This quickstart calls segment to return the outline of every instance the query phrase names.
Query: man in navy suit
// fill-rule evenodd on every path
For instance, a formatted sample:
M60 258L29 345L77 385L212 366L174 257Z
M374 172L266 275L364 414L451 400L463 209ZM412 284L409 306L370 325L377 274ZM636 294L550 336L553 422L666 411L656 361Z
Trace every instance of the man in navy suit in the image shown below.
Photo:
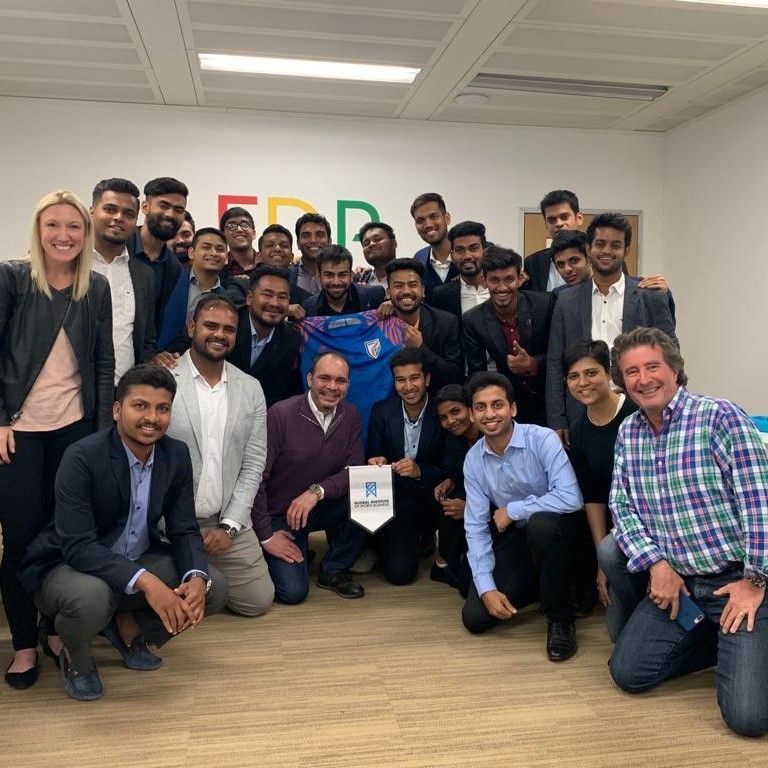
M425 297L428 304L431 299L432 291L458 275L458 270L451 258L451 244L447 236L451 219L442 196L437 193L425 193L415 199L410 210L418 234L427 246L414 253L414 258L425 266L426 271L425 278Z
M176 384L168 370L146 363L131 369L119 381L112 415L117 425L79 440L66 451L55 480L55 519L30 545L21 576L24 587L33 594L41 614L53 619L57 635L44 644L45 652L57 658L67 695L79 700L98 699L104 691L89 646L101 631L120 653L127 667L139 670L155 670L163 661L147 649L147 642L159 646L187 628L199 625L206 611L223 609L227 584L209 567L195 515L192 467L187 445L166 436ZM164 518L164 534L157 526ZM211 589L213 580L219 582L215 591Z
M433 495L436 486L458 470L464 453L461 442L441 429L436 411L428 396L430 375L420 349L407 347L394 355L390 361L397 396L375 404L370 418L366 450L369 465L391 464L394 477L395 501L395 517L386 524L377 535L380 567L386 579L396 585L405 585L413 580L419 568L421 533L426 530L434 531L445 518Z
M321 249L316 257L320 281L322 288L320 293L312 296L303 303L303 307L308 317L344 315L356 313L378 308L385 298L385 289L379 285L370 286L353 284L352 254L340 245L332 244Z
M610 348L618 334L628 332L639 326L659 328L676 341L674 305L669 291L641 288L639 279L624 274L623 268L631 241L632 229L628 220L620 213L610 212L595 216L586 233L587 249L592 271L592 278L559 291L552 318L547 361L546 388L547 426L556 430L562 439L567 442L568 428L583 412L584 408L566 391L562 360L564 350L578 339L602 339ZM658 275L653 284L658 285Z

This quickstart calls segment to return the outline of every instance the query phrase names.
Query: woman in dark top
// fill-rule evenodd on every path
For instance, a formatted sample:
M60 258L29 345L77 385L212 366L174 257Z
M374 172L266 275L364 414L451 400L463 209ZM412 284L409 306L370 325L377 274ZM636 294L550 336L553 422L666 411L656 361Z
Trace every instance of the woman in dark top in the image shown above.
M614 447L619 426L626 416L637 410L637 406L625 395L612 389L610 375L610 355L608 347L603 341L579 340L566 349L563 359L567 385L571 395L586 407L586 411L570 428L570 456L583 495L588 523L595 549L611 527L610 514L607 507L614 464ZM605 607L609 605L606 577L598 565L597 574L597 585L600 601Z
M6 682L14 688L26 688L37 680L37 613L33 598L24 591L16 574L29 543L52 518L54 503L54 480L61 456L69 445L100 427L110 426L114 381L111 298L107 279L90 271L93 248L92 223L87 209L75 195L63 190L49 194L39 202L34 213L28 259L0 263L0 521L2 525L3 555L0 571L0 589L14 647L14 658L6 673ZM57 653L62 642L54 637L44 643L45 652Z

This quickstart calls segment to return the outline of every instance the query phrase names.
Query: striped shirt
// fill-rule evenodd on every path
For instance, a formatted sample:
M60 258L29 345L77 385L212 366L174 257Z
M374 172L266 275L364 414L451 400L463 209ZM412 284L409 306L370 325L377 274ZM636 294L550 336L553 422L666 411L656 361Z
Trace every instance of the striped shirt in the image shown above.
M768 575L768 457L753 422L732 402L691 394L681 386L664 411L661 431L655 434L642 410L627 418L620 427L616 443L615 466L609 504L615 521L614 535L619 546L629 559L628 570L634 572L648 570L657 560L666 560L674 570L683 575L719 573L736 563L743 564L745 575Z

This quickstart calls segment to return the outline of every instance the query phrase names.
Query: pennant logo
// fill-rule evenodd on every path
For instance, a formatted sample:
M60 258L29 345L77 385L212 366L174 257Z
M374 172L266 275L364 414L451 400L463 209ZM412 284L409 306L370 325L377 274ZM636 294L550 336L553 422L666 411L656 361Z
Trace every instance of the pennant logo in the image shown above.
M365 482L365 497L367 498L371 496L375 498L377 495L377 482Z

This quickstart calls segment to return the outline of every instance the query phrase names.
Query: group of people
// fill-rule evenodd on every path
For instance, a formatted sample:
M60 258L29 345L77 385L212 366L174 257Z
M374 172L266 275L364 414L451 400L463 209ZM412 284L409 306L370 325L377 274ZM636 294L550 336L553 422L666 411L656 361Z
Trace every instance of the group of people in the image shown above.
M58 665L67 695L85 701L104 694L90 646L99 634L113 645L129 669L156 670L163 660L152 650L217 610L258 617L275 601L299 604L309 595L309 533L325 530L329 546L318 566L317 586L351 600L365 595L359 575L377 564L387 581L402 586L416 579L422 558L435 555L429 577L461 592L463 625L480 634L537 601L547 621L547 658L564 662L577 652L575 619L602 602L614 648L609 667L616 684L628 692L642 691L672 677L716 664L719 706L729 728L750 736L768 732L768 625L768 458L754 425L735 404L690 393L675 332L675 301L662 275L639 279L625 273L633 229L620 212L599 213L585 229L576 194L556 189L540 202L551 245L525 258L487 238L485 225L468 219L454 225L439 193L423 193L410 206L416 231L426 245L409 258L398 257L395 233L385 222L368 222L358 234L367 268L354 269L351 251L333 243L329 221L315 212L298 218L294 231L273 223L257 238L251 213L236 206L225 211L217 227L195 228L184 183L164 176L139 189L127 179L105 179L94 187L90 210L67 190L47 194L35 208L28 258L0 263L0 515L4 548L0 584L15 654L4 679L17 690L34 684L38 675L38 645ZM348 466L390 465L394 488L394 517L372 535L350 520ZM349 397L356 383L374 381L359 402L379 400L355 407Z

